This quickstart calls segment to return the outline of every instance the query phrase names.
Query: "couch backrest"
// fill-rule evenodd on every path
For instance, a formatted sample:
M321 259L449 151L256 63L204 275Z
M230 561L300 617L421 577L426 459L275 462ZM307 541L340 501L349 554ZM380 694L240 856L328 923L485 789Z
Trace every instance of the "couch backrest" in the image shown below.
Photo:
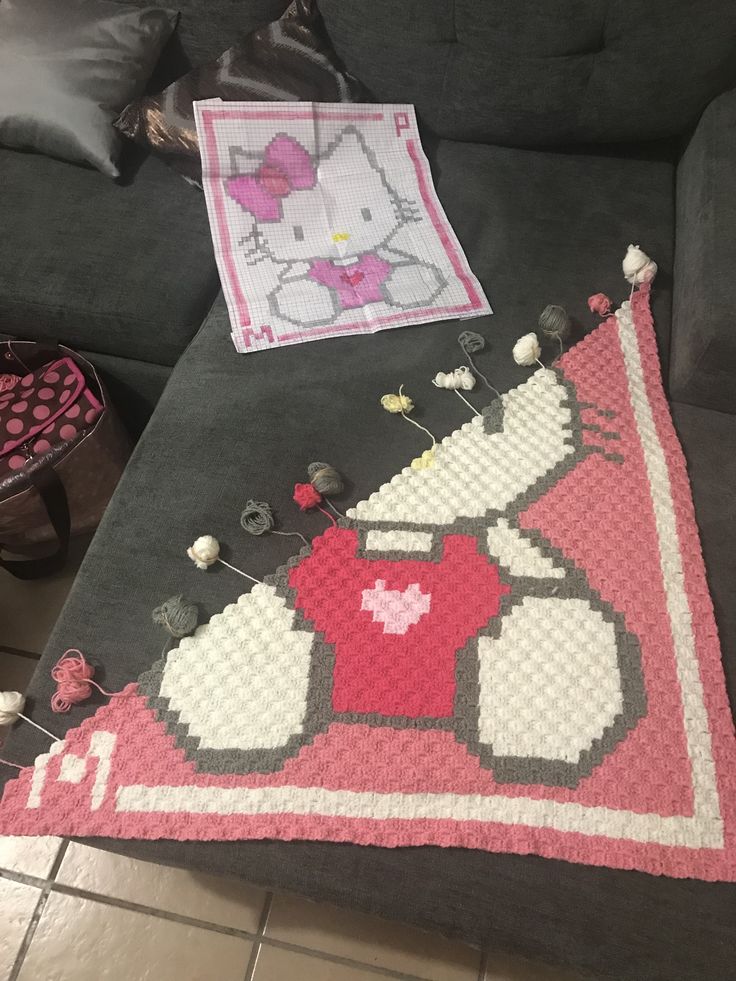
M736 72L736 0L318 0L333 45L349 70L359 78L380 102L414 102L423 121L433 132L448 138L523 146L650 139L677 134L693 123L709 100L729 85Z
M240 36L250 33L265 24L280 17L288 5L289 0L170 0L135 0L122 0L138 7L158 5L181 12L175 40L185 56L189 66L195 66L216 58L235 43Z

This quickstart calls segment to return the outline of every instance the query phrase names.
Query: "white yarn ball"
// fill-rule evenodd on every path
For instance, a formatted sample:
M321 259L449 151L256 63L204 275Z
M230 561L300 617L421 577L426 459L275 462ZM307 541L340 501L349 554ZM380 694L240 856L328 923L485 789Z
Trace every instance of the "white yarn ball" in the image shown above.
M532 332L519 338L513 348L512 354L516 363L523 366L529 366L538 361L541 355L541 348L536 334Z
M472 371L467 366L461 366L452 373L456 384L455 387L466 391L472 390L476 384L476 378Z
M439 372L433 380L433 384L437 387L453 390L461 389L466 391L470 391L475 387L476 381L475 377L470 369L466 366L462 366L449 373Z
M16 721L19 715L23 711L25 704L25 699L24 695L16 691L0 692L0 726L11 725Z
M220 549L219 541L211 535L205 535L197 538L193 544L187 550L187 555L194 563L198 569L205 570L218 560Z
M658 267L656 263L637 245L630 244L622 264L623 271L625 279L633 285L652 282L656 275Z

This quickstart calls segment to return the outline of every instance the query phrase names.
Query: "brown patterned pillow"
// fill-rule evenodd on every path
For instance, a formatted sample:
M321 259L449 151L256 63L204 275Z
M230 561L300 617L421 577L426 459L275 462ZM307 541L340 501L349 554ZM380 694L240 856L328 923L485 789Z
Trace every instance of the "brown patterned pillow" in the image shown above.
M201 183L201 164L192 102L199 100L218 97L226 101L290 101L345 102L368 101L363 85L343 70L328 38L314 0L293 0L281 18L256 31L226 51L216 60L193 70L156 95L142 97L128 105L113 123L118 130L138 143L164 155L168 163L190 180Z

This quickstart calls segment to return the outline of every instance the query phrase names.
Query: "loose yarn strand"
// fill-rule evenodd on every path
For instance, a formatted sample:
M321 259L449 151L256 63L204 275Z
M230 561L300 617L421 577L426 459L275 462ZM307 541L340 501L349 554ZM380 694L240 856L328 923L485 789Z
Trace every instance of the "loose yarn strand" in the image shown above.
M321 506L317 505L317 509L330 520L333 526L337 528L337 523L335 519L332 514L331 514Z
M469 401L459 390L455 389L455 393L472 411L475 416L480 414L476 409Z
M304 535L297 531L290 531L276 530L274 526L275 522L271 506L266 502L249 499L240 516L240 524L245 531L254 536L260 536L269 532L278 535L290 537L298 537L308 546L309 542Z
M16 721L21 720L34 727L55 742L61 742L61 739L44 727L27 716L23 712L26 702L25 694L15 691L0 692L0 726L12 726Z
M19 771L24 769L24 767L18 764L4 759L5 758L0 758L0 764L4 764L4 765L18 769Z
M461 348L465 354L467 362L476 375L482 380L489 389L495 393L497 397L501 398L501 393L492 385L488 379L477 367L471 355L466 348L466 347L461 344Z
M232 565L219 557L215 560L233 571L248 579L254 583L262 584L262 580L253 577Z
M432 448L434 449L438 443L431 431L412 419L407 415L402 407L400 410L402 416L405 420L424 432L429 436L432 442ZM399 386L399 398L401 399L403 392L402 393L403 385Z
M62 740L51 732L19 711L17 714L19 718L33 726L56 742L61 742Z
M321 462L313 462L308 465L307 472L310 482L317 493L321 495L323 502L340 518L344 518L343 514L336 508L330 499L331 495L343 493L344 487L344 481L339 472L329 464Z
M329 498L325 497L323 499L325 503L332 511L336 515L340 518L344 518L346 516L338 510L334 505Z
M299 532L289 532L272 529L271 530L272 533L278 535L291 537L292 536L298 537L302 540L305 545L309 546L309 542L303 534Z
M193 544L187 550L187 555L199 569L206 570L216 562L217 562L256 584L262 584L262 580L253 577L222 559L220 555L220 545L217 539L210 535L205 535L197 538Z

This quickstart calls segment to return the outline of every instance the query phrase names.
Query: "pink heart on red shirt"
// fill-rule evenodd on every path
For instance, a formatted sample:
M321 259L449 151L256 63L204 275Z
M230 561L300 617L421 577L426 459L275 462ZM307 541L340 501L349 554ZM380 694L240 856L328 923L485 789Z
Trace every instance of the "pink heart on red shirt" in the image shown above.
M335 649L332 701L334 711L392 716L448 718L454 713L456 654L475 633L499 613L501 597L511 588L500 580L498 568L478 552L477 540L473 536L445 535L443 553L439 562L410 559L395 561L357 557L357 532L345 529L330 530L314 542L312 554L289 572L289 583L296 593L295 605Z

